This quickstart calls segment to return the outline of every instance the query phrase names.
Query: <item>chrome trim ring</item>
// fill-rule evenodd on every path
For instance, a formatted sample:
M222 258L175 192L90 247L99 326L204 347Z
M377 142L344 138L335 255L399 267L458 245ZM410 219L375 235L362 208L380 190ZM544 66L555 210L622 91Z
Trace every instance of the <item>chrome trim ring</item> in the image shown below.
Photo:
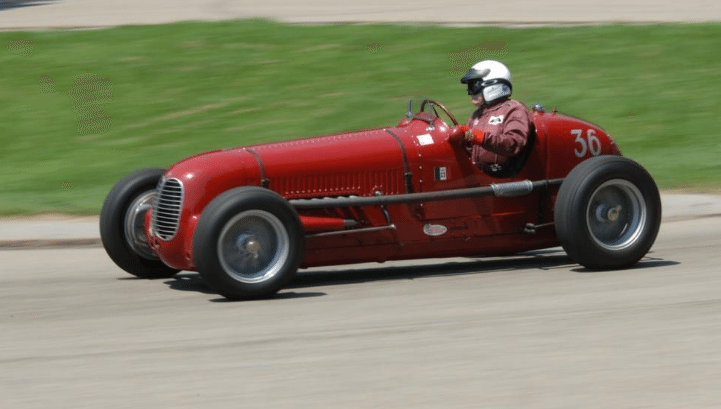
M146 259L153 260L159 260L154 251L149 247L145 231L145 218L148 210L150 210L155 197L155 191L151 190L140 195L131 203L126 212L124 220L124 229L126 242L135 253Z
M621 179L613 179L602 184L592 194L586 210L586 220L589 233L596 244L607 250L614 251L623 250L635 244L640 238L645 227L648 212L644 198L640 190L629 181Z
M290 254L290 240L289 235L285 227L278 217L264 210L253 209L241 212L226 223L221 232L217 244L217 252L220 263L225 272L233 279L246 284L258 283L266 281L277 275L283 267Z

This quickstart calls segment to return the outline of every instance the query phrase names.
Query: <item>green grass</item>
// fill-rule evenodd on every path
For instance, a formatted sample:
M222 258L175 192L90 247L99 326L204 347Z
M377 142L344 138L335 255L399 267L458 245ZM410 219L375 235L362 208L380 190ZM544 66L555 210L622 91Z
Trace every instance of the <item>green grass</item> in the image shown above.
M458 79L472 63L484 58L499 58L511 68L514 78L514 97L529 105L537 103L595 122L612 134L625 154L647 167L662 188L717 189L721 184L721 107L721 24L614 26L517 29L390 26L300 26L250 20L218 23L188 23L88 31L0 32L0 214L51 212L97 213L108 190L123 175L140 167L167 166L189 155L211 149L391 125L401 120L409 97L430 96L443 102L464 121L472 107ZM96 120L105 116L112 118L109 123Z

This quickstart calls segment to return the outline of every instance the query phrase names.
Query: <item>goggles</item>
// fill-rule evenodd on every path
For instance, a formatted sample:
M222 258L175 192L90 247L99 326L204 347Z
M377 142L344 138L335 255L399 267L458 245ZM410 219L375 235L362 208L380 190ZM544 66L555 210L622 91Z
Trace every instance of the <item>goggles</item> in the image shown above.
M497 84L507 84L510 88L510 83L503 79L492 79L485 81L481 80L471 81L467 83L467 87L468 95L475 95L481 93L483 89L489 86Z
M467 84L467 87L468 95L475 95L481 93L484 87L484 81L480 80L476 81L472 81Z

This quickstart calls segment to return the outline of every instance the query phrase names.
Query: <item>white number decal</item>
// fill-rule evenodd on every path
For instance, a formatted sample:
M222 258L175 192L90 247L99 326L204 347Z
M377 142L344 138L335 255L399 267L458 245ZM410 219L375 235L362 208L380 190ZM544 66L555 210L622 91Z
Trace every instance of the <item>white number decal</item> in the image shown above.
M587 150L587 145L586 141L582 138L583 131L580 129L573 129L572 131L571 129L571 134L576 136L575 141L577 143L580 145L580 150L575 148L574 153L575 153L577 157L582 157L586 154Z
M571 134L575 136L575 142L580 146L574 150L574 152L578 158L583 157L590 151L591 155L596 156L600 155L602 148L601 142L598 138L594 129L586 129L586 137L584 140L583 133L584 133L582 129L571 129Z
M601 142L596 136L595 130L591 129L587 129L587 135L588 143L590 151L593 156L597 156L600 155L602 147Z

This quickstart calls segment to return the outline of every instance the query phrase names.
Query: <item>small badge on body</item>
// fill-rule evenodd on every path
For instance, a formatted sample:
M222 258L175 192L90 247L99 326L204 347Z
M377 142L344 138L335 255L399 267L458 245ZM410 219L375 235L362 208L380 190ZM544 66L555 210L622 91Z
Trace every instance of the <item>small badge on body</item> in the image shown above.
M445 226L436 224L427 224L423 226L423 231L426 235L431 236L439 236L445 234L448 230L449 229Z

